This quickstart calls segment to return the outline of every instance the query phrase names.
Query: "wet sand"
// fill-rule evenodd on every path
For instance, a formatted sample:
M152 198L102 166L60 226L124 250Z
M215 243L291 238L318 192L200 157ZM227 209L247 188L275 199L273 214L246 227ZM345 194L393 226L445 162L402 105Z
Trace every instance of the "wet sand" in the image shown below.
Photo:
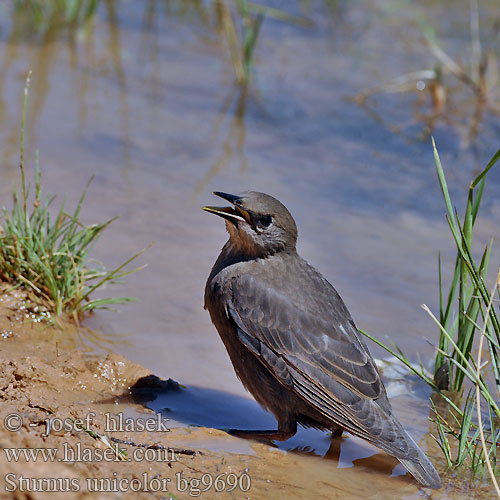
M8 292L4 289L0 297L0 423L0 471L0 498L20 498L43 499L54 495L59 498L109 498L110 491L119 491L120 498L167 498L173 493L172 498L229 498L263 500L271 498L366 499L446 499L463 498L465 488L443 475L443 490L429 492L419 487L409 475L394 475L397 461L373 450L360 459L360 447L353 453L347 436L332 441L323 458L304 446L288 453L268 444L237 439L215 428L171 426L164 411L157 414L148 408L148 401L189 390L172 381L161 380L144 367L133 363L118 354L98 355L83 354L75 333L78 329L68 321L59 320L59 326L50 325L45 321L33 322L33 306L24 291ZM41 453L34 461L23 458L8 460L10 449L54 449L56 454L51 460L43 460ZM103 436L113 446L118 439L119 447L127 452L126 460L119 460L118 454L81 427ZM482 487L474 489L475 498L482 498ZM221 401L214 400L214 411L220 411Z

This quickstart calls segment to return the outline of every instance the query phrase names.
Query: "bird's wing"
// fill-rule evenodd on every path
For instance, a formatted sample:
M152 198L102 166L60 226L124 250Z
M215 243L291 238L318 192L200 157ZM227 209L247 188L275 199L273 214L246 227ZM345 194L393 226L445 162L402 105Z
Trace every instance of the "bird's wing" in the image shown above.
M297 305L298 300L294 300L295 294L284 291L250 275L244 275L233 281L231 287L230 312L237 325L245 332L262 342L270 349L307 374L313 368L315 377L318 371L339 381L354 393L364 398L374 399L380 396L382 388L377 368L367 349L360 341L358 332L339 296L332 302L331 295L336 292L331 286L318 296L310 297L310 301L319 300L331 306L322 314L313 314L302 305ZM317 310L312 303L310 310Z
M329 316L312 314L297 305L285 293L250 275L244 275L233 281L227 313L235 323L240 340L266 365L280 382L292 389L319 411L349 431L374 443L394 455L406 456L409 450L400 425L391 415L391 409L374 362L358 333L347 310L331 285L325 284L324 294L336 294L336 299L330 305L341 310L331 311Z

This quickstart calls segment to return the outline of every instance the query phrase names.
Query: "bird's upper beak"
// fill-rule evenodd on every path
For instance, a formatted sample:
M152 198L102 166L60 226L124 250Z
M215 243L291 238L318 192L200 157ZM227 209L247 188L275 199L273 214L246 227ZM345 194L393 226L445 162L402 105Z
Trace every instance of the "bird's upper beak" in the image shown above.
M249 222L249 216L247 212L239 206L241 199L239 196L221 192L214 192L215 195L220 197L228 201L234 205L231 207L220 207L208 206L202 207L203 210L208 212L213 213L233 223L238 221L243 222Z

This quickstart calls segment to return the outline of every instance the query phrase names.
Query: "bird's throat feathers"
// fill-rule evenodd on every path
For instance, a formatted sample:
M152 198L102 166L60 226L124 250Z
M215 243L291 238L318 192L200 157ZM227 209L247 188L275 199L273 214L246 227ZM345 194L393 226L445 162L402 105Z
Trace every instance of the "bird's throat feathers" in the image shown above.
M236 260L250 260L260 258L265 258L285 250L287 244L278 239L274 239L270 241L263 238L264 235L260 235L249 225L242 223L235 224L226 220L226 228L229 235L229 240L225 245L223 250L229 258L230 255Z
M250 258L256 258L261 256L262 251L252 240L248 233L230 221L226 221L226 228L229 235L229 240L225 246L224 249L228 255L244 255Z

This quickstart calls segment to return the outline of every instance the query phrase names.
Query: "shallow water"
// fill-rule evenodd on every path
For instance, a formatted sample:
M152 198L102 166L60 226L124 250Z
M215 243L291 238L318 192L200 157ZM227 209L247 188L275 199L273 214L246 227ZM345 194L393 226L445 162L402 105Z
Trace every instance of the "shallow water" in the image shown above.
M423 339L437 340L437 331L419 304L437 308L437 251L450 268L453 251L434 169L431 147L420 115L431 112L426 92L386 93L371 98L369 110L354 103L350 97L406 73L434 67L435 61L424 44L416 18L434 27L446 50L454 57L470 50L468 2L426 2L418 6L404 2L304 2L294 7L283 1L272 4L312 20L310 28L266 18L257 46L254 80L246 97L233 84L233 74L225 39L216 30L211 2L102 2L94 22L76 31L60 29L37 34L22 13L10 24L5 4L0 19L0 148L2 152L0 198L8 206L13 183L18 183L18 142L24 80L28 68L33 70L26 138L28 163L32 166L38 149L45 189L74 205L90 176L95 175L82 215L89 224L119 215L95 250L96 257L112 267L153 241L154 245L138 260L149 267L129 278L126 285L104 292L137 297L140 302L121 307L121 314L99 312L86 325L129 341L114 348L164 378L171 377L188 386L187 410L196 403L197 415L177 408L179 423L225 427L250 424L242 418L248 411L252 421L270 425L269 417L252 402L236 378L222 344L202 306L204 283L226 237L221 221L199 210L202 205L215 203L211 191L239 192L248 189L264 191L279 198L292 212L299 228L298 251L337 287L359 326L381 339L391 338L416 359L416 351L429 360L434 348ZM455 83L451 93L449 122L438 120L433 131L455 200L460 208L470 179L498 148L500 120L492 114L485 114L477 141L471 141L467 127L474 107L470 96ZM489 177L476 235L485 244L497 231L500 220L499 171L494 169ZM426 390L420 390L415 397L394 397L394 408L418 439L428 431ZM305 429L283 448L310 447L322 457L330 447L326 435ZM342 444L339 463L348 465L374 452L350 437ZM481 2L481 19L488 34L499 16L495 1ZM432 498L473 498L454 482ZM498 246L491 259L493 269L500 262ZM173 405L161 400L155 410ZM373 345L375 356L384 355Z

